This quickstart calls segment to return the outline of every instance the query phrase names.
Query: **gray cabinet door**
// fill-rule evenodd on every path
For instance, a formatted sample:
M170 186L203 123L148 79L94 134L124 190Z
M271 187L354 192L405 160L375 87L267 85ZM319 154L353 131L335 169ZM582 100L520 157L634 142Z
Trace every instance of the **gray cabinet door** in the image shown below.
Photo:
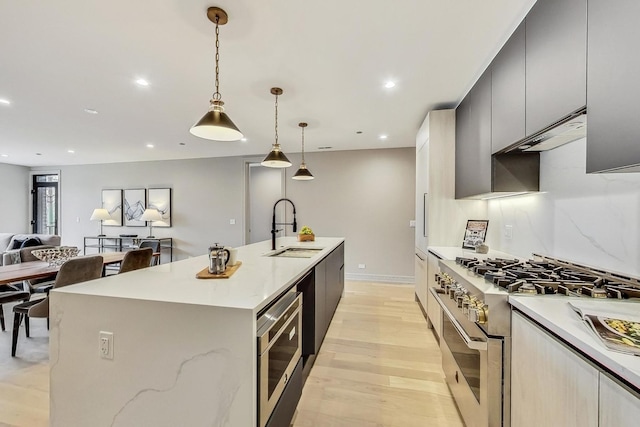
M316 354L318 353L329 325L329 319L327 319L326 304L326 260L325 260L315 266L315 338L314 336Z
M639 31L640 1L636 0L589 0L588 55L588 114L587 137L587 172L597 172L640 164L640 122L638 118L637 105L640 98L640 85L637 80L640 75L640 54L638 50Z
M586 0L538 0L526 18L526 134L528 135L541 130L586 105L586 65L587 11ZM615 29L609 22L609 30Z
M503 149L525 137L525 26L523 22L516 30L496 57L492 63L492 154Z
M491 72L489 68L480 78L456 110L455 191L456 199L487 193L491 191Z

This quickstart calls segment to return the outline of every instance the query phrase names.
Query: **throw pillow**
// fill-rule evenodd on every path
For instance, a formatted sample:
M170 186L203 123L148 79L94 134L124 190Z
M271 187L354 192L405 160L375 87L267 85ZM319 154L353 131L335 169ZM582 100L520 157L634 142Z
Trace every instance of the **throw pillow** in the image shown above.
M20 249L28 247L30 247L42 245L42 241L37 237L32 237L25 240L20 247Z
M9 250L20 249L22 245L26 239L21 240L19 239L14 239L12 245L9 249Z

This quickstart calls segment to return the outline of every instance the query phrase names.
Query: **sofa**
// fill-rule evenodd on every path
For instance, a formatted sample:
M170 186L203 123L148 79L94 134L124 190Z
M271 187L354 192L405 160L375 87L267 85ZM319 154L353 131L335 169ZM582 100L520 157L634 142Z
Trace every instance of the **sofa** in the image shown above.
M14 257L19 250L22 242L34 237L40 239L42 245L60 246L61 241L61 237L58 235L34 234L24 234L4 233L0 233L0 254L2 255L0 258L0 265L10 264L10 257Z

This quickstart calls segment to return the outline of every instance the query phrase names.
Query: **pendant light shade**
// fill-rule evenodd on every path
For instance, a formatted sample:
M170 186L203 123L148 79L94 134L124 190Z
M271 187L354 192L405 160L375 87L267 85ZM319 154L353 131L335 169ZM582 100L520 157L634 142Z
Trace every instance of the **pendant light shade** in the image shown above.
M300 166L292 178L292 179L297 180L313 180L314 176L311 173L307 168L305 161L304 154L304 129L309 125L306 123L299 123L299 127L301 127L302 131L302 161Z
M281 168L290 167L292 164L286 156L281 150L280 145L278 142L278 96L282 94L283 90L280 88L271 88L271 92L275 97L275 141L270 152L261 163L262 166L274 168Z
M216 88L211 100L209 110L190 130L190 133L198 137L211 140L224 141L235 141L240 139L244 136L237 127L224 111L224 103L221 99L221 95L219 91L219 25L225 25L228 21L228 16L224 10L216 7L210 7L207 11L207 16L215 25L216 42L215 69L215 84Z

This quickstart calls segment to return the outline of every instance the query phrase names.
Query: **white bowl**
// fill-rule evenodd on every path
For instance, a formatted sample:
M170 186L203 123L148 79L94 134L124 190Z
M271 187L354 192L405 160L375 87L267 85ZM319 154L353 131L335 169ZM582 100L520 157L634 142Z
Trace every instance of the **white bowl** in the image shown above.
M60 246L62 247L43 249L33 250L32 253L35 257L41 260L49 263L49 266L58 266L62 264L69 259L76 256L79 252L79 248L75 247L65 246Z

